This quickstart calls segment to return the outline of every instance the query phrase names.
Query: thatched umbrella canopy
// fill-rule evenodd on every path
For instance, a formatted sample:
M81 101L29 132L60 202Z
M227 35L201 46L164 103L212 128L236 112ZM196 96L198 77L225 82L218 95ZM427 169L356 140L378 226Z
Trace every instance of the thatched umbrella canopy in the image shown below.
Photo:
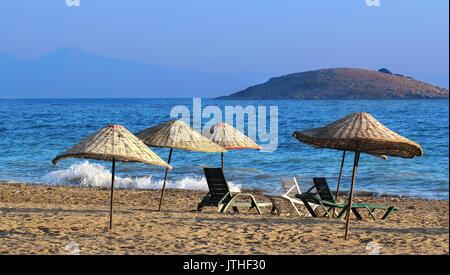
M53 164L56 164L60 159L75 158L93 159L97 160L112 161L111 199L110 204L110 228L112 228L112 210L115 170L115 161L128 162L143 162L163 166L171 169L172 167L161 159L161 158L152 151L138 138L122 126L118 125L110 125L92 134L52 160Z
M423 152L420 145L403 137L389 129L378 121L368 113L353 113L328 125L318 128L302 131L295 131L293 136L300 141L315 147L335 149L338 150L357 151L369 154L378 155L383 155L407 158L412 158L416 156L422 156Z
M203 132L203 135L228 150L233 149L262 149L262 147L257 144L247 136L230 125L226 123L221 122L213 125L210 129ZM224 168L224 164L223 153L221 155L222 170Z
M318 128L302 131L296 131L292 134L295 138L304 143L319 148L327 148L348 151L354 151L355 155L352 178L352 182L349 195L348 204L348 209L351 209L355 179L359 158L361 152L374 155L383 155L406 158L410 158L423 155L423 151L420 145L392 131L378 121L369 114L365 113L353 113L328 125ZM345 239L348 239L349 220L351 211L347 211L347 215Z
M170 164L173 149L178 149L194 151L209 152L224 152L227 150L219 145L209 140L193 129L184 122L180 120L172 120L164 123L144 130L135 135L142 140L147 146L166 148L170 148L168 163ZM166 170L160 201L158 211L161 210L168 173L168 168Z

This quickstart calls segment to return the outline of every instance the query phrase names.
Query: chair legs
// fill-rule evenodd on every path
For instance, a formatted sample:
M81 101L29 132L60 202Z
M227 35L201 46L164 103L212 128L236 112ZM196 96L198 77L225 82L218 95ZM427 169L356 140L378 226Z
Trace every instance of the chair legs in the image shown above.
M374 214L376 208L369 209L371 208L368 207L364 207L368 212L371 217L374 221L378 221L377 220ZM395 207L389 207L381 219L383 220L387 218L392 212L392 211L396 209ZM357 218L357 219L361 220L362 218L356 208L352 208L352 212L354 213ZM342 218L345 214L347 210L347 207L344 207L342 211L339 213L338 218Z
M314 206L314 209L311 206L307 201L303 200L302 200L309 213L312 217L317 217L317 215L314 210L315 208L317 206Z
M272 208L271 213L280 215L282 212L279 206L279 200L285 200L289 201L289 202L296 212L298 216L302 217L302 214L298 209L295 202L287 198L280 198L276 199L272 197L269 197L272 203ZM317 206L318 205L314 205L311 207L311 211L315 212L314 211ZM311 216L310 212L309 211L304 215L307 217Z
M387 218L392 212L392 211L398 209L394 207L389 207L385 214L384 215L381 219L383 220Z
M253 208L253 207L257 209L258 214L263 214L258 206L256 201L252 195L246 194L238 194L234 196L233 197L219 212L226 212L229 207L232 206L233 210L236 212L238 212L237 206L233 205L236 199L243 196L245 197L249 197L251 200L251 205L249 210Z
M326 216L330 218L336 216L336 213L338 219L342 219L346 213L347 211L347 206L342 207L342 210L337 214L336 207L331 207L327 210L325 206L323 204L319 204L324 211L325 212L324 216ZM375 221L377 220L374 214L375 210L381 208L370 208L369 206L366 206L362 207L358 207L361 209L366 209L373 220ZM310 204L306 200L302 200L312 217L317 217L317 215L314 211ZM381 219L383 220L387 218L394 210L398 210L398 208L394 207L389 207ZM355 215L358 220L362 220L363 219L361 215L356 207L352 207L351 211ZM333 216L329 214L331 209L332 210Z
M301 218L302 215L301 214L295 205L295 203L291 200L288 201L290 202L292 206L295 210L299 217L300 216Z
M356 208L352 208L351 210L357 218L358 220L362 220L362 217L359 213ZM343 207L343 210L339 213L338 218L344 218L342 217L346 214L347 210L347 206Z
M272 204L271 214L276 214L280 215L282 211L281 210L279 206L278 200L275 199L271 197L268 198L271 200Z

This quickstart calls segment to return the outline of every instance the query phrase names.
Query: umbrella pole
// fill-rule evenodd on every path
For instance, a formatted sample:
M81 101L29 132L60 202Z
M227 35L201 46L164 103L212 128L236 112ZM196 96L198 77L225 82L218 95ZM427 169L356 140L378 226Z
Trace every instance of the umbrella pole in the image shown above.
M360 153L357 148L356 152L355 150L354 166L353 164L352 180L351 187L348 200L347 206L345 235L345 240L348 240L349 227L351 210L352 206L353 193L355 181L357 170Z
M163 198L164 196L165 188L167 180L169 168L167 167L166 169L164 181L162 189L161 196L159 204L158 211L161 211ZM170 148L169 156L168 158L168 162L166 163L170 164L173 148Z
M224 168L224 155L222 151L221 153L221 163L222 171Z
M112 163L112 173L111 186L111 190L110 207L110 224L109 226L111 230L112 228L112 219L113 211L112 213L113 205L113 193L114 187L115 169L115 158L113 158Z
M343 168L346 152L345 149L343 152L339 175L337 188L336 193L336 200L339 196L339 190L342 176Z

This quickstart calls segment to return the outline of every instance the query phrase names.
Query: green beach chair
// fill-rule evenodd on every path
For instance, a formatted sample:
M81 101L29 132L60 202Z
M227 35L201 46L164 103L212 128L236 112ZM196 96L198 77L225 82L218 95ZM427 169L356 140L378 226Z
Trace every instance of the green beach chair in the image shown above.
M254 195L241 193L231 194L230 189L225 177L221 168L204 168L204 171L207 182L209 188L209 192L202 200L198 205L197 211L201 211L204 206L214 206L218 207L218 212L226 212L229 207L232 207L233 211L239 213L238 207L249 207L249 211L253 208L255 208L259 214L262 214L260 207L268 206L272 207L272 203L268 202L257 202L253 196ZM245 198L245 197L249 198L251 202L238 202L237 199L240 198Z
M326 178L320 177L313 178L314 185L308 192L301 194L295 194L296 197L302 200L306 207L313 217L317 217L317 214L313 210L310 205L310 203L314 203L320 205L325 212L325 216L332 217L329 212L332 209L337 208L341 208L342 210L337 217L340 218L344 217L348 208L347 203L339 203L336 201L328 184ZM400 210L397 207L372 204L354 203L356 204L352 204L352 211L359 220L363 219L362 218L357 209L366 209L373 220L376 220L374 213L376 209L386 210L386 211L381 219L383 220L387 218L394 210L396 211ZM313 193L309 192L315 187L317 192Z

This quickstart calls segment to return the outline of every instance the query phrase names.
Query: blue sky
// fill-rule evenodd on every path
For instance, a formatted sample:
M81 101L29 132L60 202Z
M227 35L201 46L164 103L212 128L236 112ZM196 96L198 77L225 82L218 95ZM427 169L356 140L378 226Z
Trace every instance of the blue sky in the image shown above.
M449 0L380 0L380 6L368 7L365 0L225 0L133 0L129 1L109 0L80 0L80 7L68 7L64 0L3 0L0 9L0 52L27 59L37 58L64 46L76 47L96 54L163 66L217 73L233 72L258 73L275 76L293 72L332 67L356 67L376 70L382 67L448 88L449 62Z

